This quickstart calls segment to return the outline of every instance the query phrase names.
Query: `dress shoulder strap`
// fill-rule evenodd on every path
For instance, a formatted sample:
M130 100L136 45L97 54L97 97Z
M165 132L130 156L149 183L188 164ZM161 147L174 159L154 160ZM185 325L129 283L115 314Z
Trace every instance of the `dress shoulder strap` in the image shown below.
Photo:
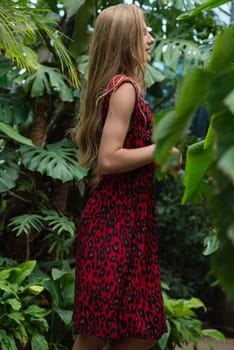
M123 74L119 74L115 76L114 76L109 83L105 91L102 96L103 100L102 107L102 119L104 123L104 121L108 110L109 102L111 95L123 84L127 82L131 83L135 89L136 93L136 102L137 104L140 100L141 96L140 91L140 89L137 83L132 78L127 76Z
M106 93L108 94L117 90L122 84L127 82L131 83L134 87L136 91L137 94L137 96L140 90L138 84L132 78L127 76L123 74L119 74L115 76L114 76L110 82L109 83L107 87L107 89Z

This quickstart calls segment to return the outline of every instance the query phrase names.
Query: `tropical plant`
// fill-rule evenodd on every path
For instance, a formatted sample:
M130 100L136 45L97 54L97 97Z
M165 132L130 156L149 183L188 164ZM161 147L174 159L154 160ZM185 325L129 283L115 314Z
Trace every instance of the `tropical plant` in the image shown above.
M198 341L202 341L206 344L208 349L213 349L213 345L209 340L213 339L220 342L225 342L225 337L220 331L213 329L203 329L201 321L197 317L193 309L202 309L206 312L206 308L204 304L200 299L192 297L188 300L184 299L171 299L167 293L168 289L167 285L163 284L162 287L164 288L163 295L164 304L167 320L168 332L163 334L159 340L157 348L161 350L174 350L177 346L185 350L189 344L193 345L194 349L197 349Z
M184 189L181 172L176 178L168 175L161 181L156 182L157 193L156 202L157 234L160 256L160 265L162 280L170 287L170 296L174 298L188 298L192 295L195 295L204 301L207 307L212 307L211 302L209 284L205 282L205 278L210 268L210 257L202 254L204 247L203 239L207 239L207 233L212 229L212 224L207 212L202 204L195 204L190 201L183 205L181 203L181 199ZM212 247L209 242L206 246L206 252Z
M157 125L154 136L157 146L155 158L158 163L164 164L168 163L168 154L172 146L176 144L187 129L196 109L205 103L211 117L209 130L204 140L192 145L188 148L185 172L185 190L182 202L184 203L196 194L196 200L205 198L212 221L220 242L218 251L213 255L212 267L227 292L234 291L234 280L228 269L233 263L234 250L233 243L233 222L234 214L232 205L234 198L233 175L233 141L234 121L233 117L234 111L233 106L234 102L233 93L234 80L233 71L234 39L234 28L230 27L220 32L216 40L212 54L209 61L203 68L195 67L190 68L177 92L175 108L166 113Z
M49 280L45 280L44 286L48 293L51 306L52 312L49 316L49 323L50 327L49 336L50 346L53 344L57 344L64 345L66 350L69 343L72 347L72 317L73 313L74 291L74 268L71 268L68 263L64 261L61 268L52 268L51 272L51 276ZM61 329L61 332L58 332L58 329Z
M78 82L74 64L68 51L63 44L64 34L58 30L58 25L56 21L51 19L48 15L48 9L36 6L29 2L30 6L29 7L25 1L14 1L2 0L0 6L0 20L1 24L0 43L0 47L5 57L9 57L13 62L15 61L17 66L21 68L25 68L32 71L41 67L38 61L38 55L33 46L36 45L38 50L42 44L49 48L53 55L59 58L59 62L62 70L66 67L70 72L70 76L77 85Z
M48 324L46 318L51 311L38 305L40 296L44 289L43 285L28 282L28 278L36 266L36 261L28 261L12 267L0 267L0 317L1 321L0 330L0 346L2 350L16 350L20 348L24 349L30 344L32 350L44 350L48 349L48 343L46 339L46 334L48 330Z
M109 1L67 0L62 1L54 0L2 0L0 7L0 31L0 171L0 249L2 255L16 259L35 258L42 260L39 264L45 273L37 282L46 288L41 295L50 304L53 311L46 317L49 322L49 347L56 349L65 349L70 340L61 338L66 333L71 340L71 292L74 281L73 272L65 267L60 269L60 259L74 258L74 228L79 216L83 199L83 180L88 170L78 167L78 154L72 142L68 141L68 132L73 125L75 116L79 107L79 94L78 77L81 83L85 78L85 67L87 60L87 39L92 31L93 23L99 10L111 5ZM138 0L137 3L145 9L148 22L156 39L153 55L159 62L153 60L148 70L148 80L153 92L154 85L164 88L165 84L174 85L180 75L187 71L189 63L201 67L207 64L216 33L225 25L217 21L211 10L177 23L176 18L187 10L191 10L195 3L191 1L166 1ZM70 293L68 299L64 293L67 284ZM112 0L111 4L121 3L117 0ZM53 266L53 274L48 270ZM16 43L20 50L15 50ZM154 92L151 99L155 100Z
M10 219L9 227L11 228L12 232L16 232L16 237L25 234L26 236L26 253L25 260L31 259L30 258L31 243L35 237L34 237L37 233L41 234L47 229L48 234L44 235L43 239L47 241L48 247L48 253L54 253L55 259L63 259L69 255L71 247L75 240L75 225L73 221L64 215L60 216L56 210L49 210L43 209L39 214L27 214L19 215Z

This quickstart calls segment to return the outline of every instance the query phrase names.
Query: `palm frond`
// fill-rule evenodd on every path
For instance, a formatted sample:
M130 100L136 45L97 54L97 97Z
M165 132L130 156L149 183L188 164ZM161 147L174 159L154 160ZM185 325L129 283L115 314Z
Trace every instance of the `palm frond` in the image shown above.
M21 68L25 68L30 71L36 70L41 65L39 65L36 52L29 46L36 42L39 37L44 44L47 36L51 48L55 51L52 53L58 57L62 71L68 70L71 80L74 86L78 86L79 84L75 65L73 63L69 52L64 45L62 41L65 37L65 35L56 29L58 23L46 17L47 9L41 9L31 8L18 3L11 2L6 0L2 0L0 4L0 49L2 49L5 55L15 62Z

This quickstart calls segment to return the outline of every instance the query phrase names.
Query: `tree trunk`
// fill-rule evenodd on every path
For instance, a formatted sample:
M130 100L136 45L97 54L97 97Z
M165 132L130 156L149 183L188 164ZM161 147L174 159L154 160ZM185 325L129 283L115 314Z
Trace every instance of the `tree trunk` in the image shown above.
M52 104L51 97L47 95L46 95L42 97L39 97L36 104L34 121L31 129L30 136L30 137L32 141L35 145L43 147L45 145L47 138L46 128L48 121L50 113L51 115Z

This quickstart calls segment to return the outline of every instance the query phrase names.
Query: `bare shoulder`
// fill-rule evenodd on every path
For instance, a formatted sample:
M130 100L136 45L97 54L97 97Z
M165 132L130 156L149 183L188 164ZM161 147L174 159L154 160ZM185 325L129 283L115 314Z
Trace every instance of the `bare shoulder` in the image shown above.
M110 104L118 106L121 108L121 106L124 107L129 106L130 108L134 106L136 98L136 90L132 83L128 82L124 82L118 88L112 95L110 100Z

